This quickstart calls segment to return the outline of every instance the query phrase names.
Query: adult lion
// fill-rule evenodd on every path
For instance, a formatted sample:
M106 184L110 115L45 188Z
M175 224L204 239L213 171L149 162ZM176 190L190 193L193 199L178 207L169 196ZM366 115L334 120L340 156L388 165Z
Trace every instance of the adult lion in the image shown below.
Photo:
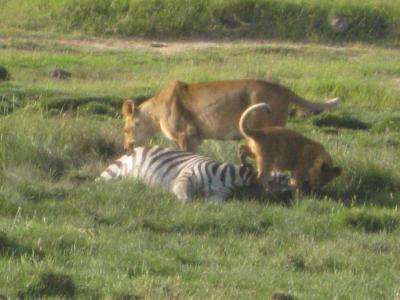
M288 118L289 105L293 103L312 112L317 112L338 106L339 102L338 97L324 103L310 102L303 99L286 87L273 82L258 80L241 80L219 81L207 83L187 84L176 80L171 82L157 95L147 100L140 105L136 105L132 100L126 100L123 105L122 110L125 117L124 136L124 149L130 149L134 146L144 145L148 139L156 133L161 131L167 138L177 143L180 148L186 151L196 152L199 142L203 139L217 139L221 140L242 138L238 125L241 114L251 105L264 102L269 104L272 112L269 116L254 116L250 125L257 127L264 126L284 126Z

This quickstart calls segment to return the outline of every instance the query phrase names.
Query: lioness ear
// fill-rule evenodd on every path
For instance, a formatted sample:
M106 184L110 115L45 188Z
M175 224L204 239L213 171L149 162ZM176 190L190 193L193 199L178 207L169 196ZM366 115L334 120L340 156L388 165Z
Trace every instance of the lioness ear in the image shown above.
M122 110L123 115L127 117L130 116L132 116L134 112L135 112L139 109L138 108L134 102L132 100L128 99L123 103Z

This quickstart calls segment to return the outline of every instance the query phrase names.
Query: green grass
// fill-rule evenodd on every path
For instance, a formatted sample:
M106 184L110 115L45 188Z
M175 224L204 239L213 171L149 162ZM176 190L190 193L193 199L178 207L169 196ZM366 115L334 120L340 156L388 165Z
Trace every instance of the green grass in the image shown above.
M80 299L268 299L274 294L281 293L300 299L394 299L399 296L398 277L400 177L399 90L400 60L397 49L356 45L341 47L284 43L266 43L255 45L236 43L231 47L188 51L166 54L153 50L103 50L63 43L58 38L11 33L0 49L0 63L10 71L11 79L0 84L0 296L13 298ZM319 194L287 203L281 203L243 191L231 201L218 205L199 200L186 206L163 190L124 180L97 185L92 181L110 161L122 153L122 122L119 106L126 97L142 99L153 94L173 78L191 82L248 77L279 80L307 99L321 100L338 96L343 99L341 109L307 119L291 119L288 125L325 145L343 171L342 175ZM199 150L204 154L225 161L238 162L236 142L205 141ZM63 81L51 79L49 73L56 68L64 68L72 73L72 78ZM153 144L172 145L163 138L155 137ZM62 5L55 0L47 5ZM21 13L29 6L21 5ZM378 4L372 1L364 6Z
M349 1L285 0L233 0L120 0L116 1L106 0L64 0L52 1L36 0L32 1L22 0L17 1L1 0L0 24L4 24L3 31L20 32L19 29L38 30L49 30L65 32L84 32L89 34L171 38L182 37L208 37L251 38L340 42L353 41L360 41L372 43L380 42L397 45L400 37L399 24L400 9L395 1L373 0L368 1L354 0ZM336 16L349 18L349 29L342 33L335 32L330 25Z

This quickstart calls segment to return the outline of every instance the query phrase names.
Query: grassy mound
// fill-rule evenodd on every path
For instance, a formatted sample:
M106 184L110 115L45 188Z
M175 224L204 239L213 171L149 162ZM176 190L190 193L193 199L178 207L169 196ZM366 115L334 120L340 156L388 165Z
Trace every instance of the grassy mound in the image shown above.
M48 296L59 296L69 298L73 297L75 293L75 286L70 276L64 274L48 273L43 273L38 280L28 287L27 291L19 291L18 297L23 299L31 297L39 297L37 298Z
M361 1L357 0L337 2L308 0L285 1L273 0L264 1L260 0L221 0L192 1L186 0L121 0L117 1L105 0L77 0L45 1L41 0L29 1L24 0L17 5L11 1L5 1L5 12L16 18L6 22L11 26L22 25L26 28L33 29L54 27L54 19L58 29L65 31L82 31L101 35L116 34L123 36L167 37L192 37L269 38L299 40L340 41L364 41L371 42L377 40L397 41L400 35L399 22L400 9L395 5L382 0Z
M89 124L82 118L72 118L66 117L62 119L57 118L37 116L31 109L27 108L19 113L12 114L15 116L0 124L0 130L4 135L1 140L0 153L0 160L6 167L11 161L17 165L24 164L30 164L31 169L37 169L56 177L60 176L70 169L74 170L81 166L86 162L102 156L108 158L116 155L120 150L119 131L104 124L104 121L94 121ZM27 186L21 187L20 191L25 191L34 198L42 198L47 192L43 189L37 186L32 189Z
M360 230L371 233L378 232L383 230L390 231L394 230L398 226L399 222L398 216L393 214L386 211L359 209L352 209L350 210L344 211L336 216L336 223L343 225L348 226L355 229Z

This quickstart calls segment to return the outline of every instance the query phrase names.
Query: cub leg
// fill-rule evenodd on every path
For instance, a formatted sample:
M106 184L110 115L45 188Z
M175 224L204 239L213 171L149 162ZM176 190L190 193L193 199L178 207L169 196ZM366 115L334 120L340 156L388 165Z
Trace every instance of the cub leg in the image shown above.
M251 158L255 159L255 155L254 154L251 150L249 146L245 145L240 145L239 150L239 155L242 167L243 166L245 166L250 167L251 165L246 161L247 157L251 157Z
M306 178L307 171L304 169L296 169L292 174L291 182L291 186L295 189L296 193L296 195L301 196L305 191L305 193L309 192L310 188Z
M262 155L258 155L256 158L257 170L258 171L257 176L257 182L265 188L268 188L271 175L272 167L270 163L266 161L264 157Z

